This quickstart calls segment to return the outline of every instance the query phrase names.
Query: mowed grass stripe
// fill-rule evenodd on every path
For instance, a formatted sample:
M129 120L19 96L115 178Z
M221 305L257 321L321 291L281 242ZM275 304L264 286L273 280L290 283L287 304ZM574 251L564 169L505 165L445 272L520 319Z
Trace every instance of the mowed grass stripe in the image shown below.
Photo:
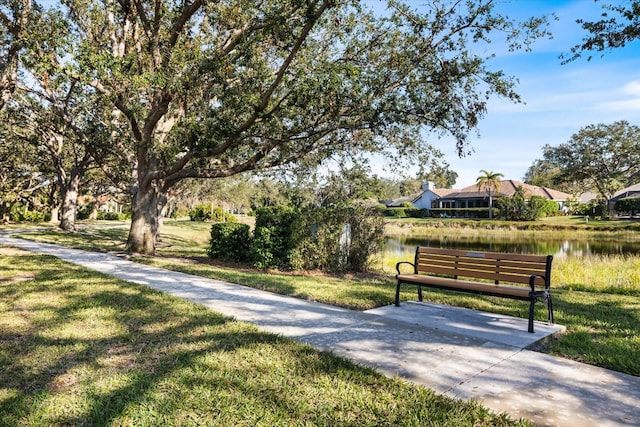
M376 371L275 335L262 332L254 326L225 317L199 306L138 285L122 281L68 264L52 257L32 254L8 248L0 248L0 267L4 276L34 272L36 279L28 281L0 281L0 379L0 425L13 426L72 425L230 425L238 426L369 425L475 425L525 425L525 421L513 421L503 414L496 415L477 404L450 399L401 380L388 378Z

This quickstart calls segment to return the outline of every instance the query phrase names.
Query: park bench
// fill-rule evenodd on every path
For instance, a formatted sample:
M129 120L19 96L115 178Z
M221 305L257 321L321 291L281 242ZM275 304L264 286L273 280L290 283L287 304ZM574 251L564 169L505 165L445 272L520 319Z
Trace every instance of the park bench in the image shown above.
M405 284L417 286L419 302L423 300L422 287L429 287L529 301L528 332L533 333L534 305L539 300L544 300L547 305L549 323L553 324L553 309L550 288L550 279L552 256L482 252L424 247L416 247L414 263L404 261L396 264L397 282L395 305L400 306L400 285ZM401 273L401 267L404 263L413 266L413 272L406 274Z

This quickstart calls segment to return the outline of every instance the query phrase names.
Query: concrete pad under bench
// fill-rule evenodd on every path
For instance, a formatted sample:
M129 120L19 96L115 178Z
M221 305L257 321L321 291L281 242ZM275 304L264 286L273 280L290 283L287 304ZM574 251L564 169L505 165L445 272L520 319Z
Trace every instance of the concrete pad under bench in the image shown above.
M565 326L536 321L534 334L527 332L527 319L463 308L425 302L408 301L403 303L398 307L392 305L381 307L366 311L366 313L373 314L398 321L465 336L469 336L507 345L522 349L529 347L556 334L565 331Z

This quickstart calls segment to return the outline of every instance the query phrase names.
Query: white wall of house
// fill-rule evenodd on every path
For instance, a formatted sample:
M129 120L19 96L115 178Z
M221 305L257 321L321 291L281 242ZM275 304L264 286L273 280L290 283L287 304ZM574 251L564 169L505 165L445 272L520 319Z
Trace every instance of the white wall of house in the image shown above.
M433 199L434 200L438 200L439 196L430 190L426 190L414 200L413 201L414 207L418 208L422 208L431 209Z

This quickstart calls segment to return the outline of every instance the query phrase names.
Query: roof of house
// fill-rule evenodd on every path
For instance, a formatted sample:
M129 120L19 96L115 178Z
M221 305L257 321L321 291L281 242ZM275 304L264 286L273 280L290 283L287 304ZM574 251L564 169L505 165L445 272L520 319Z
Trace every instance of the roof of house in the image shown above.
M454 192L457 192L461 190L451 189L450 189L428 188L423 191L414 197L412 198L411 202L415 203L418 200L428 191L434 194L440 198L444 197Z
M453 189L431 189L432 192L440 197L444 197L448 195L449 194L460 191L461 190Z
M401 207L403 202L412 202L414 199L410 197L401 197L396 199L390 200L382 200L381 203L383 203L388 207Z
M516 180L502 180L500 183L500 187L496 193L508 196L512 196L516 191L518 187L522 186L529 197L530 196L536 195L553 200L565 200L572 196L571 195L563 192L545 187L540 187L523 183ZM486 197L487 192L483 190L479 191L477 185L475 184L463 188L455 193L448 194L445 198L479 198Z
M640 183L633 185L623 189L615 193L611 199L612 200L616 200L621 199L627 197L640 197Z
M540 187L523 183L516 180L502 180L497 194L505 195L511 197L520 185L525 189L525 193L529 196L538 195L546 199L563 201L569 199L571 195L563 192L545 187ZM440 198L453 199L460 199L483 198L487 197L487 192L483 190L479 190L476 184L459 189L444 189L430 188L425 190L411 200L412 202L416 202L428 191L432 192Z
M577 201L578 201L582 203L588 203L593 200L596 200L601 197L600 193L592 191L587 191L578 195L577 196Z

